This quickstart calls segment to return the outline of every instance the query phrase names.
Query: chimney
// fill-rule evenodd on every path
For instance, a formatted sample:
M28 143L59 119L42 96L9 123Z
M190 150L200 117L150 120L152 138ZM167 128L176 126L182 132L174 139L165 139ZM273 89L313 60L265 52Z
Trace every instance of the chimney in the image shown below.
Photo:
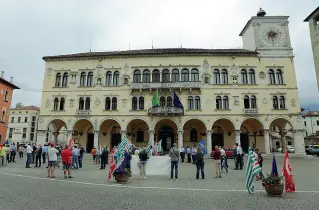
M4 71L1 71L1 78L5 79L4 78Z
M13 83L13 77L10 77L10 83Z

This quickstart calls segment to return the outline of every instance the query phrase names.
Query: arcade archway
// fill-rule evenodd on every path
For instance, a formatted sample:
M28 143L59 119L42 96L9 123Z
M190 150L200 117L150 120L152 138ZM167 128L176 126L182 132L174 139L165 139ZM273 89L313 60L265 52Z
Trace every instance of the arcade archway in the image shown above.
M93 149L94 145L94 129L92 124L89 120L85 119L79 119L75 124L73 128L72 135L73 140L75 145L80 145L89 153Z
M241 129L240 139L240 143L242 148L244 152L248 152L248 148L249 146L258 148L261 151L265 151L264 132L263 134L264 129L263 124L258 120L254 118L248 118L242 122L240 129Z
M112 148L115 146L119 146L118 145L121 141L121 128L120 124L116 121L112 119L107 119L102 122L100 126L99 138L99 142L98 144L102 146L108 146Z
M162 147L164 151L165 152L169 151L173 144L173 143L177 143L178 137L177 133L178 129L176 123L169 119L163 119L156 123L154 131L155 133L155 139L154 139L156 142L162 140Z
M127 133L126 133L131 142L138 147L142 147L147 145L151 138L150 138L151 136L149 135L154 135L154 133L149 133L149 127L147 123L143 120L139 119L134 119L129 122L127 126Z
M278 151L285 152L287 144L288 145L294 146L293 128L292 124L286 119L282 118L278 118L278 119L273 120L270 125L270 130L271 142L270 140L271 146L270 144L271 148L275 151Z

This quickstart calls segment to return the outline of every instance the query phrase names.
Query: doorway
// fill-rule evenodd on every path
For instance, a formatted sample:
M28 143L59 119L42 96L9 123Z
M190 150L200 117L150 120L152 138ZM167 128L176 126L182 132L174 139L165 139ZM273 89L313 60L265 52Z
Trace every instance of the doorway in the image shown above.
M91 153L92 150L94 146L94 134L88 134L87 138L86 151L87 153Z
M212 150L216 149L215 148L215 146L222 146L223 148L224 144L224 137L222 133L212 133Z
M169 151L174 143L175 143L174 138L174 132L172 128L173 127L167 126L165 125L160 128L158 137L158 141L162 140L162 145L163 151Z
M248 153L249 143L249 134L247 133L241 133L240 136L240 144L244 153Z
M118 146L121 141L121 134L119 133L112 133L111 140L111 148L115 147L113 146Z

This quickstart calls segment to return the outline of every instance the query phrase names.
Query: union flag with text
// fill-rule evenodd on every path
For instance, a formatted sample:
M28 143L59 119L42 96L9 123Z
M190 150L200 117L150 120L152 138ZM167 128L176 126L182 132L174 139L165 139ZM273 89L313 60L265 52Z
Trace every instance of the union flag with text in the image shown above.
M283 170L283 174L285 178L285 186L286 192L295 192L295 185L292 172L291 166L290 164L288 150L286 150L285 158L284 159Z

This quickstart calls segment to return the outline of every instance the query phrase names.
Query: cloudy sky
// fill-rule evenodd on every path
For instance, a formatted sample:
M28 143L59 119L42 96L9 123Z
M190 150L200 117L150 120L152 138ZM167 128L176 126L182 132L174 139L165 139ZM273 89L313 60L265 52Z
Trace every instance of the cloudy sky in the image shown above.
M318 105L318 92L315 79L315 73L308 27L303 21L318 5L318 0L220 0L112 0L56 0L52 1L34 0L25 1L17 0L1 0L0 5L0 70L5 71L5 78L9 79L12 75L16 84L20 86L22 90L14 91L13 106L19 101L26 105L40 105L41 92L45 67L45 63L41 58L46 55L66 54L89 51L91 45L93 51L127 50L130 42L130 49L150 48L153 39L154 47L158 48L171 47L179 47L182 43L182 47L207 48L235 48L242 47L242 40L238 35L250 17L255 15L261 5L268 15L284 15L290 16L290 34L295 56L295 64L299 89L299 95L303 107Z

